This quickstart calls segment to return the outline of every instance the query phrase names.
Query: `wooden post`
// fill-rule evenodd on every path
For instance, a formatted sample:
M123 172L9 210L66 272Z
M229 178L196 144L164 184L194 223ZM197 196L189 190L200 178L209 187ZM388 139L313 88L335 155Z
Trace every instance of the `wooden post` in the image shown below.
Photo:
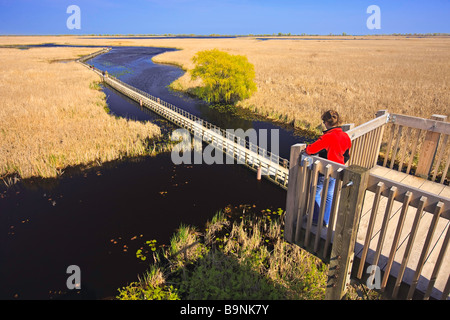
M262 169L260 164L257 169L257 180L261 180L261 175Z
M299 185L297 180L298 172L300 168L301 151L306 148L306 144L296 144L291 146L290 157L289 180L286 200L285 231L285 240L289 242L294 243L296 221L299 201L299 194L298 189Z
M377 134L378 134L375 141L376 144L375 149L376 147L375 151L376 153L373 159L372 167L375 167L377 164L380 151L383 138L385 125L383 125L378 129ZM376 114L376 116L377 118L382 116L386 114L387 112L387 110L379 110Z
M353 165L344 170L343 184L338 213L334 238L331 254L325 299L330 300L340 300L344 296L350 277L354 256L354 250L365 191L367 187L370 170L356 165Z
M346 132L354 128L355 124L354 126L354 123L348 123L350 124L345 124L341 126L341 129L345 132Z
M421 151L417 168L416 173L417 176L427 179L430 173L439 142L440 137L440 133L431 131L428 131L426 134ZM439 115L434 115L430 118L437 121L446 121L447 116Z

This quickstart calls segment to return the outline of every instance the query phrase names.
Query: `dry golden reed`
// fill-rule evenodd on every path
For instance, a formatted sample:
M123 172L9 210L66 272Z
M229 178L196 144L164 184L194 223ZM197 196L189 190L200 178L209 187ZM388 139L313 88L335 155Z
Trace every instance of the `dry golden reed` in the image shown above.
M146 152L146 139L160 134L159 128L151 123L141 123L111 116L103 109L106 105L104 93L95 88L99 78L91 71L74 61L78 56L88 54L99 49L73 48L35 48L24 50L9 48L0 49L0 177L17 173L22 179L34 176L45 177L54 177L62 173L67 166L85 165L94 162L100 163L117 159L126 156L142 155Z
M240 104L274 120L293 122L299 127L313 128L319 125L322 112L330 108L338 110L346 122L358 125L372 119L378 110L386 109L390 112L428 118L433 114L449 115L450 95L450 38L414 39L388 37L360 40L272 40L268 41L246 40L224 40L210 45L234 54L244 54L255 66L258 91L249 99ZM192 68L191 57L205 46L198 48L189 43L186 50L165 53L155 58L156 61L176 62L188 70ZM175 85L178 89L187 88L198 85L190 80L189 75L185 74Z
M193 68L192 57L199 51L217 48L232 54L246 55L255 68L258 91L250 98L240 103L242 107L247 108L274 120L294 124L298 127L313 129L319 126L322 112L331 108L338 110L346 123L361 124L373 118L377 110L386 109L390 112L428 118L434 113L449 116L450 94L450 37L411 38L395 36L357 37L320 37L313 40L275 40L263 41L250 37L230 39L93 39L89 37L57 36L27 37L0 37L0 45L13 44L50 43L113 46L152 46L177 48L181 50L167 52L152 58L155 62L176 64L188 70ZM2 91L6 88L4 82L5 70L14 71L9 65L15 63L15 57L9 56L11 52L2 50ZM72 66L64 75L68 77L80 77L72 72L79 72L84 76L83 88L73 92L86 90L86 84L95 80L95 76ZM172 84L176 89L185 90L201 83L192 81L187 73ZM47 68L67 68L72 65L49 64L40 57L40 66ZM23 100L51 98L51 94L28 96ZM47 60L65 58L60 54L53 54ZM41 132L51 132L56 129L51 126ZM99 101L92 97L88 104L94 104ZM87 53L89 49L77 49L77 52ZM17 73L24 76L20 68L15 67ZM18 57L27 53L16 50ZM48 113L50 109L42 108L41 112ZM74 85L72 80L64 80ZM21 124L15 127L30 126ZM43 80L38 85L45 85ZM49 83L50 88L56 84ZM17 84L17 88L25 88ZM23 78L20 83L26 82Z
M152 46L177 48L181 50L164 53L155 57L153 61L176 64L188 70L193 68L192 57L199 51L216 48L232 54L246 55L255 68L258 91L249 99L243 101L241 105L275 120L294 123L298 127L314 128L320 125L320 115L324 110L332 108L337 109L347 123L361 124L373 118L377 110L386 109L390 112L428 118L433 114L450 115L448 106L450 102L450 37L413 38L398 36L387 36L307 37L314 40L277 40L261 41L254 37L247 37L216 39L109 39L90 39L91 37L57 36L44 36L40 37L0 37L0 44L46 43L103 45L118 46ZM200 83L191 81L188 72L173 85L179 89L187 89Z

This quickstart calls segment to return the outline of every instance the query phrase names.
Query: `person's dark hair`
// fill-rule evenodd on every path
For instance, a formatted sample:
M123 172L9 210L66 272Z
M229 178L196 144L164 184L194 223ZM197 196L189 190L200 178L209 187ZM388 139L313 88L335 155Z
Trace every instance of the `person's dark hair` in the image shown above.
M322 114L322 121L327 124L329 125L327 126L333 127L338 126L340 123L340 118L338 112L334 110L329 110Z

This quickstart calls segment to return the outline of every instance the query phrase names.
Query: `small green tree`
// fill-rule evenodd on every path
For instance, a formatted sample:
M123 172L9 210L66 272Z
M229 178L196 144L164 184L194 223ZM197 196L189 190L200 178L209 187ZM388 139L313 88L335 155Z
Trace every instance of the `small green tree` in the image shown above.
M196 89L196 94L201 98L211 103L222 105L234 105L240 100L249 98L257 89L256 85L254 82L255 75L254 66L248 62L247 57L240 55L231 55L225 52L215 49L198 52L193 58L195 67L191 72L191 77L194 79L202 78L203 86Z

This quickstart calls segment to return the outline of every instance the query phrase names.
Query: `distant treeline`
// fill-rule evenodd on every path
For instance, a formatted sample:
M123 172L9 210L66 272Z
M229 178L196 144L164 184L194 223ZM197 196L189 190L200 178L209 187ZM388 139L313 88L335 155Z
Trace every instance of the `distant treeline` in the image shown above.
M299 34L285 33L278 32L280 33L264 34L238 34L234 35L230 34L211 34L207 35L189 34L173 34L169 33L165 34L87 34L84 36L137 36L170 37L225 37L233 37L272 36L370 36L433 36L450 36L450 33L402 33L380 34L348 34L345 32L338 34L331 33L327 34L311 34L303 33Z

